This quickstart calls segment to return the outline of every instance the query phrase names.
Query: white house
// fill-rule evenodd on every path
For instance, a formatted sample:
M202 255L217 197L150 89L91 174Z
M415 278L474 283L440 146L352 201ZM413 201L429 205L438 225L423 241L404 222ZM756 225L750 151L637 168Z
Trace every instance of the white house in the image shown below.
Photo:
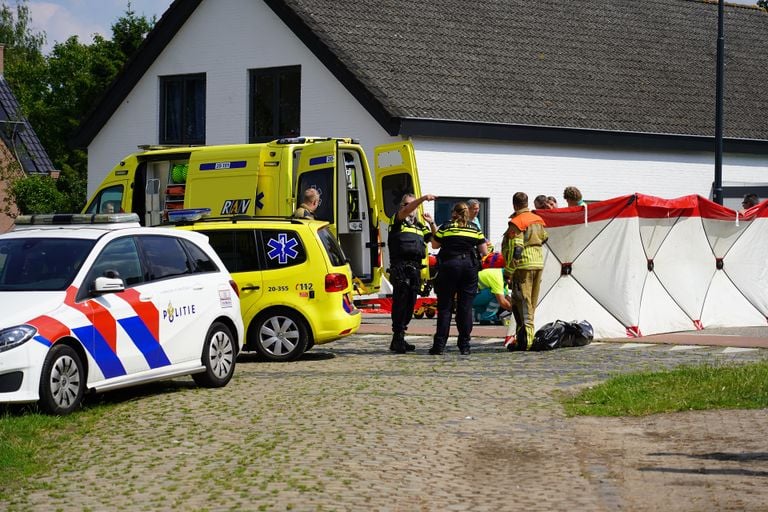
M77 144L88 149L90 193L121 157L142 144L214 144L269 140L291 134L356 137L370 150L376 145L409 137L415 145L422 190L441 196L434 206L439 219L455 200L475 197L483 203L481 218L489 239L500 239L515 191L561 197L565 186L578 185L588 202L636 192L670 198L690 194L711 195L714 171L715 78L717 2L698 0L574 0L570 1L490 0L483 3L447 0L175 0L80 130ZM768 197L768 104L765 100L768 66L768 12L752 7L726 5L725 150L723 165L726 205L736 207L745 191Z

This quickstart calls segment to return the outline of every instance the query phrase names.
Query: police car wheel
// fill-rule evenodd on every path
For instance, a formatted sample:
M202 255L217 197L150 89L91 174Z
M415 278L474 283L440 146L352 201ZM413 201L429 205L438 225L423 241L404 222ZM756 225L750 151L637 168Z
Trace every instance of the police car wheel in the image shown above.
M201 373L193 374L193 380L200 386L212 388L225 386L231 379L234 372L237 353L234 339L229 328L221 322L215 322L210 327L203 345L202 360L205 370Z
M261 357L269 361L282 362L292 361L298 358L306 351L308 344L307 328L304 321L295 313L289 310L273 310L261 314L253 323L253 333L255 337L252 341Z
M85 376L80 358L76 351L68 345L58 344L52 347L47 356L43 365L39 391L39 404L41 409L48 414L67 415L80 405L85 389Z

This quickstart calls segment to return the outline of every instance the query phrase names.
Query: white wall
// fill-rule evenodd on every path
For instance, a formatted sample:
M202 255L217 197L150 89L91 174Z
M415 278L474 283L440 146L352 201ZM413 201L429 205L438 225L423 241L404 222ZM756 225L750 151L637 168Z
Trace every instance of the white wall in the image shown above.
M139 144L157 144L159 125L159 76L207 72L206 91L206 144L240 143L247 142L248 122L248 69L301 64L302 81L301 102L301 135L352 137L360 139L370 157L373 146L394 141L320 62L264 3L252 0L207 0L202 2L96 137L88 148L88 190L90 195L106 175L123 156L136 151Z
M159 76L206 72L207 76L206 144L246 143L248 126L248 70L263 67L302 65L301 131L303 135L353 137L361 140L371 161L373 146L394 141L263 2L251 0L204 0L89 146L89 195L124 155L136 151L136 145L158 143L159 105ZM562 204L562 190L569 185L579 186L587 200L597 200L635 192L666 197L674 197L695 193L708 197L713 177L713 154L669 151L665 153L492 141L464 141L416 137L414 141L423 191L445 196L489 198L490 237L494 242L500 238L511 210L511 196L518 190L526 191L531 199L539 194L555 195ZM768 173L768 163L765 158L725 155L723 181L764 182Z
M600 200L637 192L667 198L693 194L709 197L714 175L714 155L709 153L644 151L589 147L490 141L459 141L440 139L414 138L422 192L445 196L489 198L489 238L494 242L500 240L512 209L512 195L519 190L527 193L533 208L533 198L540 194L556 196L560 206L566 206L562 196L565 187L571 185L578 187L587 201ZM768 182L768 158L755 156L726 154L723 165L723 182Z

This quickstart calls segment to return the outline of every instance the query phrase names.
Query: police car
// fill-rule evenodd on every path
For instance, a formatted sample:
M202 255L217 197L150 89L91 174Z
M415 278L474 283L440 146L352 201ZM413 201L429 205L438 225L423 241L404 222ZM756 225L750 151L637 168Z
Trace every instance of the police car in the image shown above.
M199 386L224 387L232 377L243 337L238 289L224 265L202 234L169 229L140 227L136 214L98 214L94 215L49 215L19 216L14 231L0 236L0 307L3 313L0 323L0 402L39 402L40 409L53 414L66 414L78 407L86 391L98 392L190 374Z

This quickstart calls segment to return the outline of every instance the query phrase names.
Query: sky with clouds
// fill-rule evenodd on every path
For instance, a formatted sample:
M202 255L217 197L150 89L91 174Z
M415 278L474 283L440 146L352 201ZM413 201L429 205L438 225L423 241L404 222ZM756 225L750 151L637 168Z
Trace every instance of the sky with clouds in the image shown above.
M97 33L107 37L111 37L111 25L126 12L128 0L49 0L47 1L28 1L34 29L45 32L47 36L47 42L43 52L48 52L56 42L63 42L72 35L78 35L81 42L90 44L93 34ZM139 15L144 15L150 18L154 15L159 19L173 0L130 0L131 8ZM737 3L751 5L755 5L757 0L725 0L731 3ZM15 5L15 0L7 3Z
M34 30L46 33L47 41L43 51L47 53L56 42L62 42L74 35L79 36L80 41L84 43L91 43L93 34L97 33L111 39L111 27L127 10L128 0L56 0L38 1L30 0L28 4ZM155 15L158 20L173 0L130 0L132 10L138 15L144 15L150 18ZM15 6L15 0L6 3Z

